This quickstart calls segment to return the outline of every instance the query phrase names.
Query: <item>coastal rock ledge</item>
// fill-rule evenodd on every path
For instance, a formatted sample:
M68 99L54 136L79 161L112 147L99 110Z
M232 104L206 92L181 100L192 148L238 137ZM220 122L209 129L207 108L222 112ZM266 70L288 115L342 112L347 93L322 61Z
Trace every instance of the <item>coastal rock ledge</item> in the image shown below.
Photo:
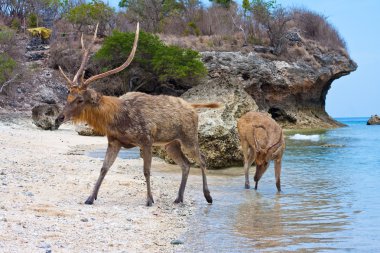
M208 79L218 78L222 76L232 79L248 93L255 101L260 111L264 111L270 113L274 119L286 128L329 128L342 126L342 124L331 118L325 111L326 96L334 80L348 74L356 69L357 65L347 54L344 50L327 50L311 43L306 43L299 46L295 45L288 49L288 57L278 57L270 53L264 53L253 51L248 53L238 52L202 52L202 59L209 71Z

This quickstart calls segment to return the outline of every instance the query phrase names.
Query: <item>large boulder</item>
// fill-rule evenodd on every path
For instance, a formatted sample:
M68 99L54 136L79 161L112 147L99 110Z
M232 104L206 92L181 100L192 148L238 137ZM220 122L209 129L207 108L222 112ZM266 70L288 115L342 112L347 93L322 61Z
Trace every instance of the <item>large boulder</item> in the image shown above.
M380 116L376 115L372 115L370 119L367 121L367 125L380 125Z
M55 124L55 119L57 118L60 109L58 105L54 104L43 104L33 107L32 112L32 118L33 122L36 126L41 128L45 130L54 130L57 128Z
M197 103L220 102L223 107L216 109L198 109L199 121L199 142L201 150L206 159L208 168L213 169L223 168L242 164L242 155L239 148L240 144L236 126L237 119L249 111L256 111L258 108L255 102L250 95L245 92L243 88L236 84L236 80L223 77L210 80L195 87L184 93L181 97L189 102ZM170 162L165 153L161 151L159 155Z

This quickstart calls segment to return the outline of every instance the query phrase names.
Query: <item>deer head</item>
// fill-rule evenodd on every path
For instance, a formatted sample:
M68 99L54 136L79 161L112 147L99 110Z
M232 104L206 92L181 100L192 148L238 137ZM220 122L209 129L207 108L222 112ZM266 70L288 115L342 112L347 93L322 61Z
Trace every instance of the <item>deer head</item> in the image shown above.
M98 24L97 24L92 41L90 43L87 48L85 47L82 34L81 38L81 42L83 54L82 61L79 69L75 75L72 80L66 75L59 65L59 70L61 74L66 80L69 90L69 92L66 105L63 110L57 118L55 122L56 128L57 128L63 123L67 121L80 115L85 108L91 106L96 106L100 99L101 95L92 89L88 89L90 83L94 81L108 76L119 72L125 69L132 61L135 54L137 48L137 44L139 36L139 22L137 25L133 47L129 56L125 62L120 66L116 68L103 73L92 76L88 79L84 79L85 69L87 65L90 55L91 50L94 44L97 34Z

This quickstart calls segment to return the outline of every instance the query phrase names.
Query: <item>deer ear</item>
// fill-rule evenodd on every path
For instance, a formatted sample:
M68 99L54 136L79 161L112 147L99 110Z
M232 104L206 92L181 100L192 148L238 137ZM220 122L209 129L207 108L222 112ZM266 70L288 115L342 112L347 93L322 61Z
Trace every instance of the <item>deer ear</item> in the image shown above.
M99 103L101 96L100 94L93 90L86 90L85 94L84 95L86 100L90 102L91 104L96 105Z

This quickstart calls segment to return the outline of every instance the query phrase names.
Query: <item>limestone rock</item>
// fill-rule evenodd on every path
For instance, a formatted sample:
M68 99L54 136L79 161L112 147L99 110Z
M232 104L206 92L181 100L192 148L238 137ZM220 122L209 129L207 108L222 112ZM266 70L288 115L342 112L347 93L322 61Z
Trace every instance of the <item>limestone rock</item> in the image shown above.
M189 90L182 95L182 98L189 102L197 103L220 102L223 107L216 109L198 109L199 121L199 142L201 150L206 159L208 168L211 169L223 168L242 164L242 155L239 148L240 145L236 125L237 119L248 111L256 111L258 108L255 102L250 95L245 92L243 88L236 84L236 80L232 80L222 77L210 80ZM165 159L168 160L166 156L160 153Z
M45 130L56 130L55 121L59 113L59 106L55 104L42 104L34 107L33 106L32 113L32 119L34 124L39 127Z
M94 130L94 129L87 124L78 124L77 126L76 124L75 130L79 135L86 136L102 136L104 135L99 133L95 131Z
M288 55L281 57L274 55L270 47L255 47L253 51L248 53L238 52L220 52L210 51L202 52L202 59L209 72L208 79L218 78L222 75L237 80L236 84L241 86L256 102L260 111L265 111L271 114L274 119L286 128L325 128L341 126L343 125L331 118L325 111L325 100L333 81L356 70L357 64L349 58L348 54L343 49L337 50L323 48L313 41L306 41L294 32L288 39L292 44L287 47Z
M380 116L378 115L372 115L370 119L367 121L367 125L380 125Z

